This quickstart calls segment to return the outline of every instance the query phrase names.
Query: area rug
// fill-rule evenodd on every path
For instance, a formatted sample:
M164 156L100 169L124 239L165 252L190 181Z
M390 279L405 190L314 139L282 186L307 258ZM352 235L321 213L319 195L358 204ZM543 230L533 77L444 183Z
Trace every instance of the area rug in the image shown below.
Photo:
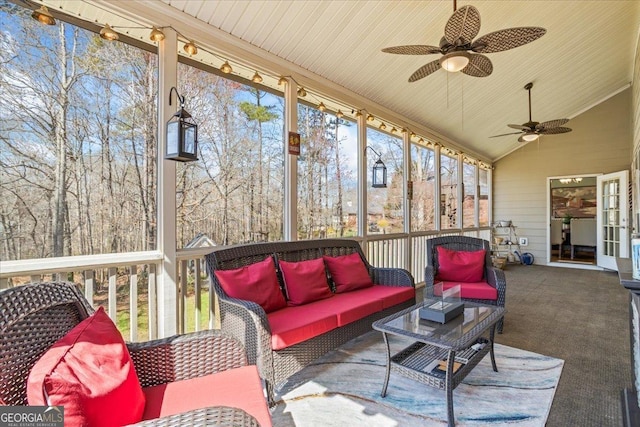
M386 351L380 332L373 331L351 341L298 372L276 390L277 405L272 413L274 427L298 427L355 426L378 427L405 426L446 426L446 398L444 390L437 390L391 372L386 398L381 398L380 394L385 375ZM496 426L541 427L545 424L564 364L563 360L496 344L495 349L496 361L499 372L493 372L488 354L453 392L455 421L457 426ZM401 337L390 337L392 352L406 347L411 342Z

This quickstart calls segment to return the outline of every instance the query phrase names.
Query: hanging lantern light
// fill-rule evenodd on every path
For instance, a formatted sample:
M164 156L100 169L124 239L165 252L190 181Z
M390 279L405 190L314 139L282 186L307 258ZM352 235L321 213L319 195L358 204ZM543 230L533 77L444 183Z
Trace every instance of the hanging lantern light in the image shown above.
M374 150L371 146L367 146L367 148L372 150L378 157L372 169L372 188L387 188L387 169L378 152Z
M46 6L42 5L38 9L34 10L31 16L34 19L45 25L55 25L56 23L55 19Z
M180 95L175 87L170 89L169 103L171 106L171 94L175 91L177 97L180 103L180 108L171 118L167 123L166 132L166 148L165 159L173 160L182 162L197 161L197 125L190 114L184 108L185 98Z

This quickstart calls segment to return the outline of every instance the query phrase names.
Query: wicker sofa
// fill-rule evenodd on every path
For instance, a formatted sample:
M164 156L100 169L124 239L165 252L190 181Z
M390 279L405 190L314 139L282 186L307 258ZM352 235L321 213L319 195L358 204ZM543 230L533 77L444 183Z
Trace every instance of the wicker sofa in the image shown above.
M217 329L127 345L141 388L155 390L156 408L168 415L144 417L137 425L148 426L154 425L171 426L199 425L236 427L241 426L271 426L271 420L257 369L248 365L243 347L239 341ZM35 365L58 341L82 322L90 319L95 312L75 284L68 282L49 282L24 285L0 291L0 404L24 406L28 404L27 378ZM230 382L247 386L234 395L221 387L212 387L212 383L222 384ZM168 389L176 385L182 389L178 392ZM179 412L175 406L192 407ZM123 406L104 410L123 411ZM154 405L147 394L146 405ZM165 404L175 404L173 408L159 407Z
M276 386L314 360L351 339L371 330L371 326L374 321L415 304L415 281L408 271L396 268L375 268L368 263L357 241L344 239L322 239L305 241L256 243L223 248L206 255L207 266L219 304L221 329L239 339L245 346L249 363L257 365L261 376L266 381L267 395L270 405L274 404L274 391ZM272 338L272 313L268 314L256 302L228 297L215 274L217 270L233 270L263 261L266 257L274 256L277 261L296 262L316 259L325 256L336 257L355 254L359 255L366 267L376 289L397 294L379 305L375 312L361 313L361 317L353 318L346 323L284 348L274 349ZM366 303L367 294L365 289L346 293L355 305ZM338 304L338 294L317 303L323 304L325 309L333 303ZM279 310L276 315L289 310L305 310L306 305L295 307L286 307ZM284 290L281 270L277 267L280 289ZM337 289L330 276L328 282L333 293ZM309 304L309 313L316 307L315 303Z

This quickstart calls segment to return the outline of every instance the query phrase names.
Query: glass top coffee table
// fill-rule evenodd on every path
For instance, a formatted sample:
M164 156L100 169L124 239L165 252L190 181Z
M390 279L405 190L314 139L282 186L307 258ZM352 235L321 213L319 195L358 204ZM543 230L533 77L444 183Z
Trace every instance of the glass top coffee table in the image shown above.
M453 390L480 361L489 352L493 369L497 373L493 347L496 324L505 314L505 308L465 302L464 313L444 324L421 319L419 315L419 309L426 305L430 305L434 302L428 299L421 303L379 320L373 323L373 328L382 332L387 351L386 374L381 396L385 397L391 371L436 388L446 390L448 426L455 426L453 410ZM398 353L391 355L388 334L412 338L415 342Z

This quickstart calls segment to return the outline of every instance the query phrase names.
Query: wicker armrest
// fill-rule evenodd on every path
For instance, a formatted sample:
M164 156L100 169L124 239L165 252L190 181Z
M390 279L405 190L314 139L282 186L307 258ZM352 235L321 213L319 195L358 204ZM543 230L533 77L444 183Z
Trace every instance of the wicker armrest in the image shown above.
M247 360L243 345L239 341L225 333L218 330L209 330L189 334L172 336L167 338L139 343L130 343L128 346L141 386L145 387L198 377L222 371L247 365Z
M407 270L399 268L382 268L372 267L371 271L374 283L387 286L410 287L416 287L412 276Z
M435 272L433 266L428 265L425 267L425 271L424 278L425 286L433 286L435 279Z
M506 279L504 273L504 271L496 267L487 267L487 280L488 284L495 288L500 292L506 292Z
M260 305L254 302L221 296L219 300L219 305L221 321L221 329L242 342L246 352L248 363L252 365L257 365L262 378L271 378L273 374L273 358L271 346L271 329L266 314Z
M255 418L241 409L221 406L219 407L212 407L204 408L188 412L141 422L134 425L140 427L160 426L164 427L203 426L236 427L261 427Z

